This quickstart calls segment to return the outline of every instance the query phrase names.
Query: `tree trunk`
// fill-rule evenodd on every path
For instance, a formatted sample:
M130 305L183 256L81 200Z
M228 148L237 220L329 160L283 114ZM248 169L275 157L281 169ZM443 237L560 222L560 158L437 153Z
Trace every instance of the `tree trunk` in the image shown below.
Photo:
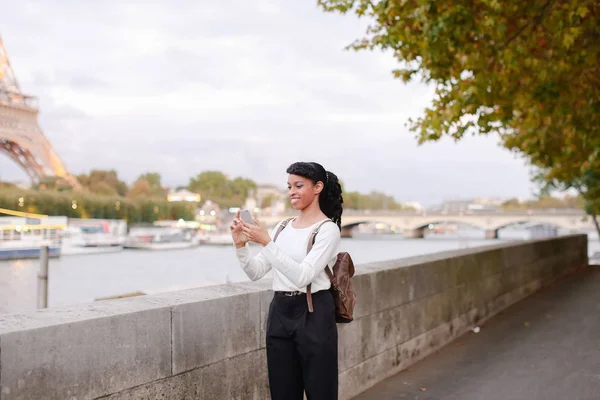
M584 200L585 204L585 210L587 214L591 217L594 224L595 225L599 240L600 240L600 225L597 218L597 213L596 215L595 209L592 204L589 204L589 203L586 199L585 193L582 191L580 187L576 186L575 187L579 193L580 193Z
M595 213L592 213L590 214L596 228L598 235L599 241L600 239L600 225L598 221L597 217Z

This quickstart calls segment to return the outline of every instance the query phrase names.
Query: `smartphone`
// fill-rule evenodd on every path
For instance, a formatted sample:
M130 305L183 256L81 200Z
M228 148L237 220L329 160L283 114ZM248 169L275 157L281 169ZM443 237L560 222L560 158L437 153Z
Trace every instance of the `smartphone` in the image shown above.
M250 224L254 224L254 221L249 210L245 209L242 209L240 212L240 216L243 221Z

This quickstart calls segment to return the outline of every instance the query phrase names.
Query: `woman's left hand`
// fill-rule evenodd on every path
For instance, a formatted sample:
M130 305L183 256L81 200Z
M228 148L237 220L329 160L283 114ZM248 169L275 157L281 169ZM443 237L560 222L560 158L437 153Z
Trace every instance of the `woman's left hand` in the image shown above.
M243 227L243 231L249 241L253 242L266 246L271 240L271 239L267 230L255 217L254 220L254 224L250 224L242 220Z

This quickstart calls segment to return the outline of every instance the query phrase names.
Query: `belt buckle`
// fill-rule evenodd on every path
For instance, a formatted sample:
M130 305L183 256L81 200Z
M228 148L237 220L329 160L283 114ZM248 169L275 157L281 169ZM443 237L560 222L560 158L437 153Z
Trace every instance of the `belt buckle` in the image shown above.
M290 297L294 296L295 294L295 292L285 292L284 295Z

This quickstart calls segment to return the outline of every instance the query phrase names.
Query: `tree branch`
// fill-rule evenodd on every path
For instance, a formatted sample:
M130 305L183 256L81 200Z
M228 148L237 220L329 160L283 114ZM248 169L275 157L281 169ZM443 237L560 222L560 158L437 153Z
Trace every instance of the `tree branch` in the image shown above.
M536 16L532 19L527 22L503 43L499 48L499 50L504 48L519 36L520 36L527 27L529 27L532 22L535 22L534 28L538 26L541 22L547 9L555 0L548 0L542 7L540 14Z

